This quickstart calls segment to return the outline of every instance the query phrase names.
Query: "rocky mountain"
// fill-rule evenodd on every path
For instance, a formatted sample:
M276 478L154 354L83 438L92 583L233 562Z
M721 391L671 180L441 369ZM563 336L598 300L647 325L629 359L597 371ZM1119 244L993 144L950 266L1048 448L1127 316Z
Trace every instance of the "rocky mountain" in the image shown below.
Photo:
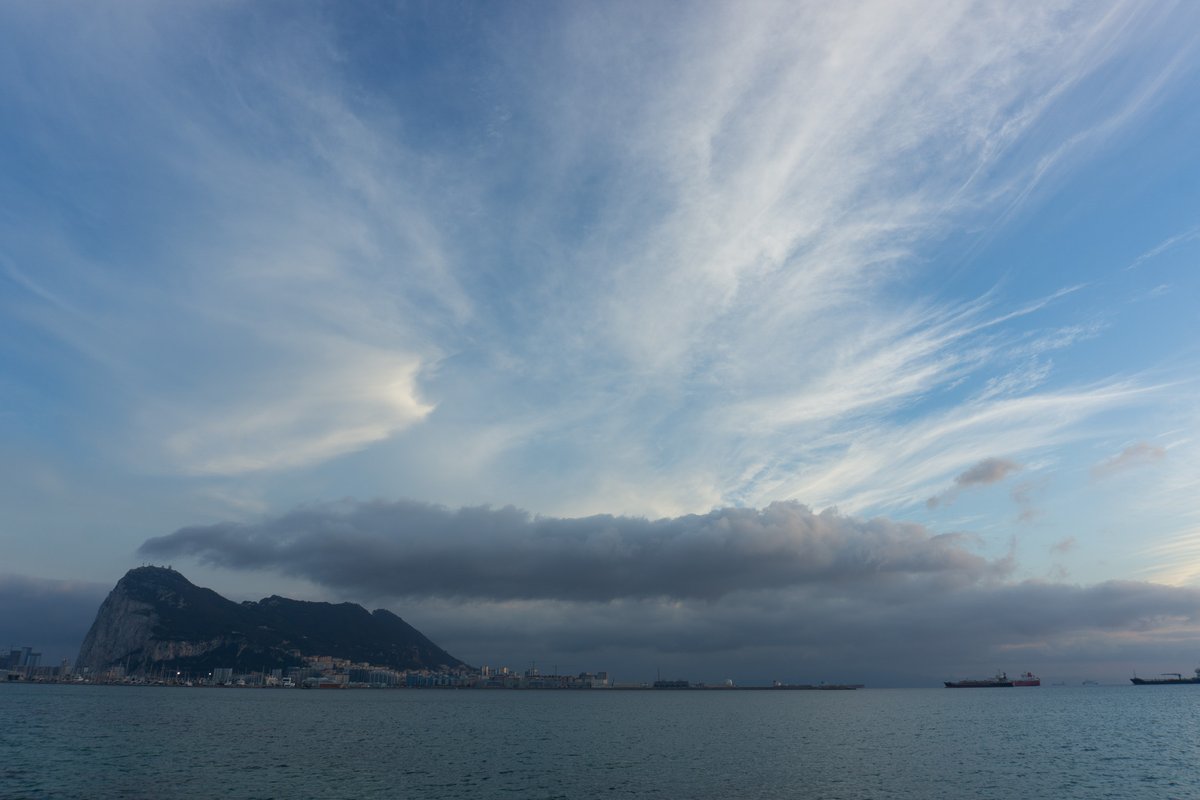
M255 671L302 664L302 656L324 655L399 669L455 667L463 664L393 613L382 609L370 612L358 605L300 601L274 596L255 602L234 603L211 590L195 586L176 570L159 567L143 567L130 570L104 600L81 648L76 666L99 672L120 665L132 673L166 670L208 671L221 666Z

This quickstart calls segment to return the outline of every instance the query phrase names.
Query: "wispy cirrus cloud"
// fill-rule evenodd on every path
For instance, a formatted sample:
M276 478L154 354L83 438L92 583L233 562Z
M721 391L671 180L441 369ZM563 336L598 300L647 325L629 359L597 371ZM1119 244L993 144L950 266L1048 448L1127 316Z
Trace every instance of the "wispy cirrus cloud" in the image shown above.
M60 215L14 225L5 241L12 273L29 275L46 252L55 252L54 269L39 271L37 286L25 281L16 316L83 356L112 379L96 407L122 429L111 444L138 462L190 474L231 475L317 464L389 437L423 419L433 409L417 388L418 374L438 355L427 331L436 319L462 317L468 301L445 270L445 249L425 210L429 204L403 183L405 151L347 107L336 80L291 57L312 38L283 35L237 78L199 44L172 50L165 45L186 29L213 32L225 23L223 12L177 9L157 13L151 30L121 14L99 23L111 36L87 41L88 62L70 56L36 76L39 92L23 92L24 112L43 118L46 151L69 147L71 119L83 115L104 119L88 145L126 170L131 200L98 213L108 227L147 230L148 235L116 234L101 248L86 248ZM174 199L156 210L159 219L131 222L148 182L167 187ZM49 99L77 81L94 95L57 107ZM119 121L98 110L110 102L129 112ZM271 139L291 146L261 149ZM125 257L106 248L139 250ZM70 28L67 40L86 35ZM226 102L236 95L256 102Z
M1063 295L980 316L995 301L937 301L904 289L927 247L955 227L1019 202L1030 175L1046 171L1032 133L1062 126L1054 104L1121 51L1120 33L1140 9L1116 2L1088 15L954 3L938 12L883 3L841 10L767 3L744 15L713 7L670 24L672 37L650 41L645 32L666 22L655 9L625 9L646 24L633 32L626 16L579 9L541 20L561 32L522 49L491 32L521 27L502 15L461 30L497 69L483 74L454 59L430 67L449 84L476 87L438 103L417 95L392 96L357 73L353 38L334 21L305 16L264 48L204 46L240 20L233 10L181 9L99 22L112 35L90 46L91 63L66 58L17 99L51 131L43 147L66 150L68 122L120 97L125 118L107 117L91 143L141 182L159 181L180 197L130 264L92 252L43 220L16 239L8 260L29 275L34 255L55 240L66 258L38 284L76 309L34 308L24 317L91 359L119 387L106 404L136 448L134 458L190 474L221 476L313 466L429 424L452 439L430 414L437 407L472 440L515 443L480 451L480 471L539 459L588 447L580 429L620 443L617 457L557 496L578 509L603 504L586 486L626 496L635 510L696 508L757 493L800 446L802 461L822 460L803 440L883 430L932 394L993 366L1003 349L991 337ZM992 383L992 393L1030 394L1052 377L1046 363ZM717 473L703 466L712 456L747 450L746 419L768 435L752 439L760 454ZM69 109L43 100L83 79L94 98ZM725 440L694 450L688 439L715 419ZM655 484L666 452L680 490ZM106 224L127 227L132 208L108 211ZM559 65L527 81L529 58ZM517 496L550 503L527 485ZM171 46L187 31L191 47Z
M1129 384L1111 384L1072 391L1048 392L964 404L934 412L902 426L880 421L832 431L808 440L809 459L764 466L755 476L755 497L785 496L809 498L817 508L834 505L853 514L865 509L894 508L924 504L926 499L947 490L944 484L979 462L980 452L1038 453L1090 438L1087 421L1100 414L1141 407L1153 398L1153 389Z
M1021 190L988 177L1001 166L1033 172L1037 158L1013 149L1027 132L1051 122L1052 102L1115 54L1113 39L1133 9L1117 6L1063 30L1060 17L1033 12L1018 25L1031 36L1010 40L1012 20L980 19L977 8L957 8L913 38L888 37L896 9L827 14L770 7L761 16L727 21L717 47L708 20L686 24L661 59L672 80L627 85L619 98L588 82L586 96L631 129L619 138L626 152L600 147L595 157L611 171L602 203L570 258L586 291L555 308L539 327L546 340L564 343L570 359L558 360L542 349L515 354L522 367L547 378L564 406L544 408L542 437L577 443L593 463L610 457L579 442L574 430L602 431L621 444L594 494L579 486L555 486L555 497L530 501L557 511L606 508L604 495L631 499L622 507L664 514L726 502L764 503L782 495L820 504L861 502L853 483L873 476L841 469L845 453L835 442L919 427L924 418L911 410L959 382L992 371L1019 351L1016 342L1001 343L1006 326L1019 325L1080 287L1075 285L1006 311L981 300L960 305L894 295L920 249L950 227L1009 204ZM991 393L1032 397L1052 376L1052 363L1042 362L991 384ZM1025 348L1066 348L1093 335L1095 326L1078 326L1025 343ZM602 72L628 53L619 46L611 52L582 48L586 76ZM947 86L930 52L968 66ZM568 72L546 92L572 97L578 73ZM811 485L814 473L829 476L819 500L791 489ZM622 196L615 189L649 185L646 193ZM590 36L612 23L588 18ZM943 151L948 130L967 132ZM562 127L563 139L596 135ZM648 171L655 180L639 183L630 173ZM621 228L637 212L643 224ZM553 122L566 126L580 117L569 115ZM667 463L672 479L658 480Z
M1200 238L1200 226L1196 226L1182 232L1169 237L1140 255L1125 268L1129 270L1138 269L1147 262L1159 256L1180 245Z

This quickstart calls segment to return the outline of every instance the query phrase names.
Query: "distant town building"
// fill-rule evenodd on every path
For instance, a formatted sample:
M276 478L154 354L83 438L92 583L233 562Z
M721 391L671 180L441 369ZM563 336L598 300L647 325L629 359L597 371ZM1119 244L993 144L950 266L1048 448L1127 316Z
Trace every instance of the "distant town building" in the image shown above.
M0 669L21 675L29 676L35 672L39 666L42 653L33 651L32 647L27 646L22 648L11 647L8 654L0 658Z

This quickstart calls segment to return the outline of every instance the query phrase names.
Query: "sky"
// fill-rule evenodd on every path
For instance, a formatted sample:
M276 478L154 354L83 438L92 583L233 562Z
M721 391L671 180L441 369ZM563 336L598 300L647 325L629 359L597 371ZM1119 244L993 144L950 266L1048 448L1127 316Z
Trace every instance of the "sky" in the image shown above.
M611 671L619 680L868 681L875 685L933 685L947 677L1033 670L1047 678L1125 680L1132 672L1191 671L1200 661L1200 147L1200 5L1184 2L662 2L646 3L13 3L0 6L0 602L0 644L39 646L52 659L73 657L101 599L129 567L164 563L238 601L276 594L389 608L468 663Z

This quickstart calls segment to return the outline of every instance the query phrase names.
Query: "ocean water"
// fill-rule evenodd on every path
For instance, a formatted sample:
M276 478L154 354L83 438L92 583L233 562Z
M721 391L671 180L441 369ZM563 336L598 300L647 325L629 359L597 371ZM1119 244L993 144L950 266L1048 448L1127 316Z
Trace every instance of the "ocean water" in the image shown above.
M0 798L533 798L915 798L1200 798L1200 686L950 690L928 689L821 692L509 691L369 690L324 691L0 684Z

